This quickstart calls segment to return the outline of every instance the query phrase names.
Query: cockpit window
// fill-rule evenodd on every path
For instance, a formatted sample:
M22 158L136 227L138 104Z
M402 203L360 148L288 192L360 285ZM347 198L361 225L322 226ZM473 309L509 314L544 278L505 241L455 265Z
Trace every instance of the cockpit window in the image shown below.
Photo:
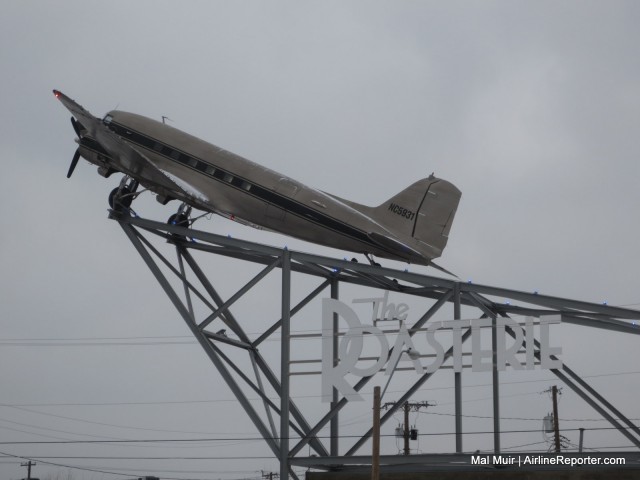
M105 125L109 125L111 122L113 118L111 115L108 114L104 117L103 122Z

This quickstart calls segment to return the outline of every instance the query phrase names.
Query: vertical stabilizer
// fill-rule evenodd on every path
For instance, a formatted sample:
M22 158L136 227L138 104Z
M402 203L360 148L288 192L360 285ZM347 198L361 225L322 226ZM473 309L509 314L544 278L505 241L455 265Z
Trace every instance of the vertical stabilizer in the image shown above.
M451 227L461 196L461 191L449 182L432 176L416 182L375 209L375 218L390 230L404 238L413 240L411 246L422 252L430 259L439 257L446 245Z

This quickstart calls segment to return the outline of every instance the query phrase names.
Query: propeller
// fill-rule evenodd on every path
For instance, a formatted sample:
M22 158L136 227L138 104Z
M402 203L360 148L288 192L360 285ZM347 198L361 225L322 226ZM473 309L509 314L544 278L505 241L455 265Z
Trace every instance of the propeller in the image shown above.
M74 130L79 138L82 138L81 131L85 129L84 128L81 123L77 121L74 117L71 117L71 122Z
M80 155L79 149L77 149L74 154L67 174L67 178L70 178L74 171L78 162ZM80 140L82 137L82 131L84 128L81 123L77 121L74 117L71 117L71 122L72 126L78 137Z
M73 157L67 174L67 178L70 178L77 164L80 157L80 153L78 148L75 152Z

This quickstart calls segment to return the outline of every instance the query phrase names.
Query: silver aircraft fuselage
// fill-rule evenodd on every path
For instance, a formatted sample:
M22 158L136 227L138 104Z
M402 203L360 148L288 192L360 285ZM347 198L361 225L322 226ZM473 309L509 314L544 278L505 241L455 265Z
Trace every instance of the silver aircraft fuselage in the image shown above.
M60 91L53 91L76 118L71 120L78 135L78 155L97 165L101 173L106 176L115 171L122 172L157 194L162 204L174 198L200 210L217 213L231 219L334 248L426 265L442 254L460 197L460 191L447 181L431 176L415 183L378 207L364 206L315 189L156 120L124 111L112 111L99 120Z

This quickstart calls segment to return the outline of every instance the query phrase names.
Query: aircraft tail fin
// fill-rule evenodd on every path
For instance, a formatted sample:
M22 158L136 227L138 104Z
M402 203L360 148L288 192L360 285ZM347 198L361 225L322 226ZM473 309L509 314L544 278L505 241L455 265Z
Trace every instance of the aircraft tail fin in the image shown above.
M415 247L430 259L439 257L446 245L451 227L461 196L461 191L449 182L432 176L418 181L374 209L376 219L386 227L393 231L415 240Z

